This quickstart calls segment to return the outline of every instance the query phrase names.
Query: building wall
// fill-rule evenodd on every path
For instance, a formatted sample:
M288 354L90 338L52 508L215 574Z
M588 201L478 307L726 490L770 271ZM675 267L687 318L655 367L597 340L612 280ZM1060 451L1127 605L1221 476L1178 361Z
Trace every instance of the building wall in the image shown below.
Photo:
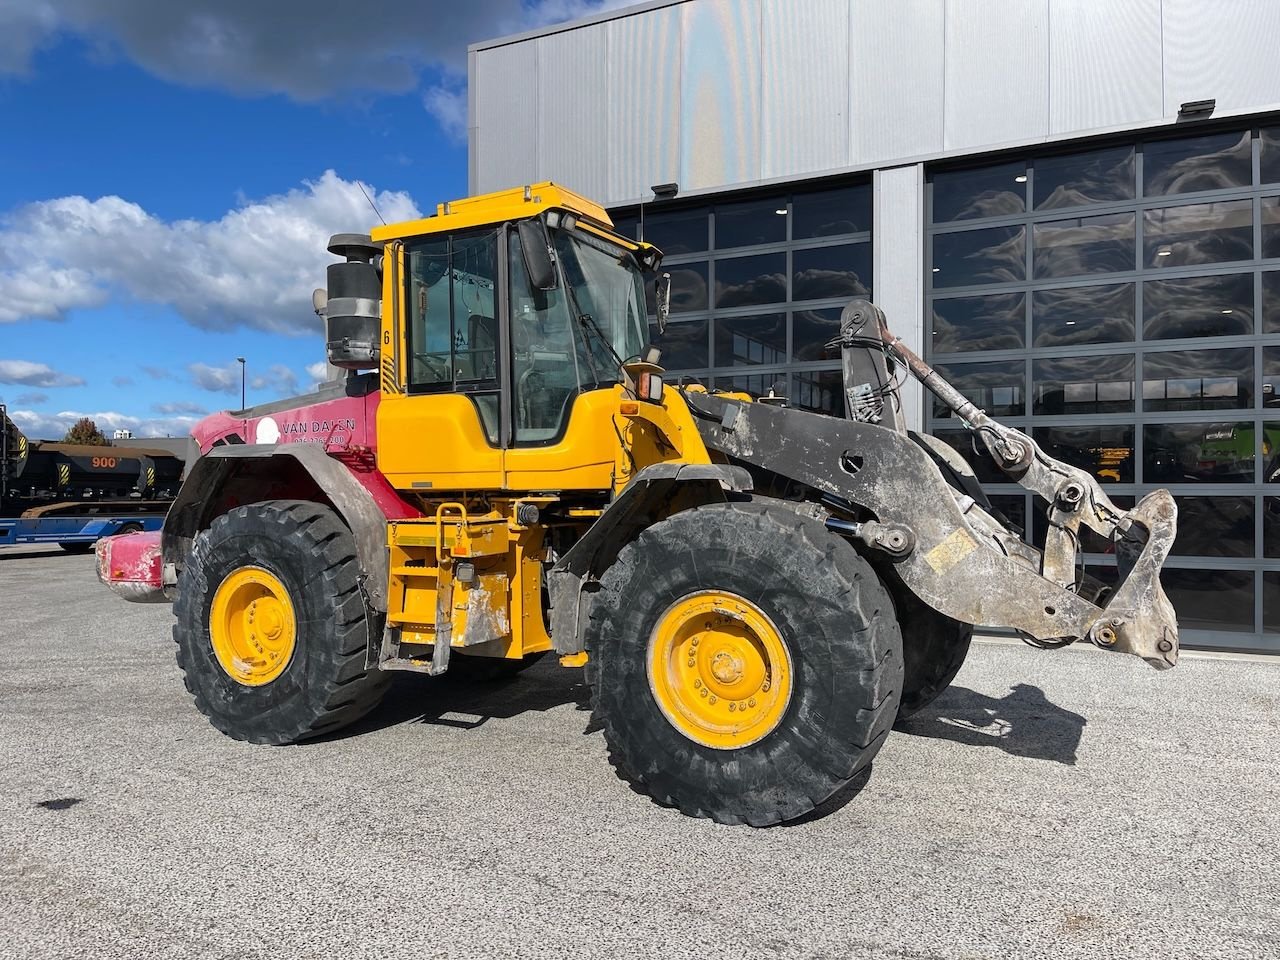
M1218 115L1280 105L1280 71L1274 70L1274 39L1280 35L1280 4L1268 0L675 0L660 0L546 32L477 44L471 50L471 190L481 192L542 179L557 179L614 207L648 198L651 184L677 181L685 193L847 170L899 165L909 160L1054 140L1108 128L1136 127L1173 119L1182 102L1216 97Z

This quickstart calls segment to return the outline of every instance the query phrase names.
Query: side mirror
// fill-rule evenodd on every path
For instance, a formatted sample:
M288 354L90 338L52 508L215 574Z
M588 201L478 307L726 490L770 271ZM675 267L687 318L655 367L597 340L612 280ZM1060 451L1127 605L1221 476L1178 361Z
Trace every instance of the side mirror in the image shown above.
M669 273L663 273L657 278L655 291L656 311L656 321L659 333L665 332L670 311L671 277Z
M542 221L535 219L520 221L517 226L525 267L534 288L538 290L551 290L557 286L555 266L549 250L547 237Z

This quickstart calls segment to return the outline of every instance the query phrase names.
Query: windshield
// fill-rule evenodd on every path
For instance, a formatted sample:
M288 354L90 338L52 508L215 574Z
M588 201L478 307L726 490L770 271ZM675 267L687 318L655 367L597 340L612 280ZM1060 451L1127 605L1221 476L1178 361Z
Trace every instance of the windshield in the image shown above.
M554 229L552 233L554 246L566 282L571 288L577 311L595 323L577 317L592 361L598 368L597 382L616 382L619 362L612 354L625 361L643 355L647 338L646 310L642 275L631 253L605 240L583 232Z

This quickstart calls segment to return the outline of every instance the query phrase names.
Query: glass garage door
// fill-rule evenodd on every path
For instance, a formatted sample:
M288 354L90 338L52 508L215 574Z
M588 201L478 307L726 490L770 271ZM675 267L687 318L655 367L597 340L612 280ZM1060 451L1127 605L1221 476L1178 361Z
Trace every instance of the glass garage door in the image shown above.
M1163 578L1189 645L1280 650L1280 289L1280 127L1206 129L1174 136L929 172L927 195L926 291L930 360L977 405L1031 434L1052 455L1092 472L1123 507L1155 487L1168 487L1179 501L1179 534ZM936 404L926 411L929 429L971 459L995 504L1041 546L1047 524L1034 502L971 450L967 434ZM1114 580L1114 559L1091 534L1083 546L1091 573Z

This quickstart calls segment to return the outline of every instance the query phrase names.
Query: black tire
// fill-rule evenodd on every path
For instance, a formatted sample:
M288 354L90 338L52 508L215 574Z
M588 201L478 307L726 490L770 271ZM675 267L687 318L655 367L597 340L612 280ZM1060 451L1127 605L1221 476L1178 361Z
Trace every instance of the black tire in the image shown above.
M238 507L221 516L197 537L179 579L174 628L178 664L196 704L218 730L234 738L257 743L288 744L331 732L360 719L378 704L389 682L386 673L365 670L367 623L364 603L357 586L358 567L353 536L329 508L307 501L274 500ZM247 565L259 566L276 576L288 591L298 625L296 644L287 665L279 676L260 686L244 686L224 670L213 651L209 625L214 593L229 573Z
M897 722L904 723L927 707L950 686L965 661L974 629L972 625L953 620L938 612L917 598L904 585L894 595L903 641L904 680Z
M142 532L144 526L140 523L134 522L128 522L121 526L115 535L125 535Z
M66 552L70 554L84 554L94 551L96 542L68 541L58 542L59 547Z
M623 778L662 804L723 823L764 826L803 817L834 795L866 768L881 746L896 716L902 676L901 640L891 598L872 568L846 541L777 502L757 499L707 505L677 514L644 530L605 573L591 610L586 678L593 691L593 717L603 728L612 763ZM673 603L705 590L730 591L757 606L775 625L791 657L792 685L790 701L775 728L756 742L731 750L706 746L680 732L658 706L647 675L650 634Z
M469 656L454 651L450 656L448 669L445 676L472 683L495 683L511 679L540 661L546 654L542 652L531 654L521 659Z

